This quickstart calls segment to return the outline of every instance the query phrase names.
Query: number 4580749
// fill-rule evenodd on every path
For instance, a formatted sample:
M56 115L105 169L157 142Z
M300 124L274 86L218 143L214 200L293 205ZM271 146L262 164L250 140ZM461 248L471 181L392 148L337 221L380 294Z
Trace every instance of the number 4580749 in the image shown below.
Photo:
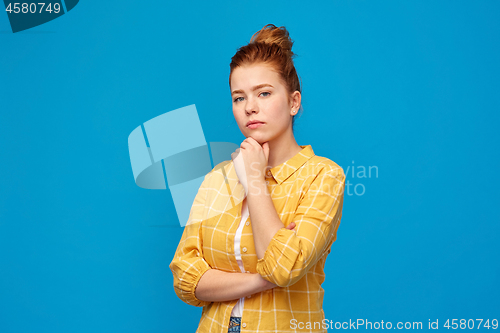
M12 13L42 13L45 9L45 12L53 13L59 13L61 9L60 3L13 3L9 3L6 9L7 12Z
M451 324L449 318L443 326L449 329L475 329L474 325L478 330L482 326L483 328L492 329L498 329L498 320L493 318L490 322L490 319L482 320L484 319L467 319L469 320L463 319L451 319Z

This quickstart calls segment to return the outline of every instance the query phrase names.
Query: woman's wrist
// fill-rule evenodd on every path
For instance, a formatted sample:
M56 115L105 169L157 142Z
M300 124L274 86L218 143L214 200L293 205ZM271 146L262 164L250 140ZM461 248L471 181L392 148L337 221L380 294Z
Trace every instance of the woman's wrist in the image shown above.
M256 284L258 292L261 292L266 290L271 289L278 286L264 279L260 274L256 273L255 276Z
M264 178L249 178L248 188L247 195L250 196L255 196L253 195L259 196L263 195L268 194L267 185L267 184Z

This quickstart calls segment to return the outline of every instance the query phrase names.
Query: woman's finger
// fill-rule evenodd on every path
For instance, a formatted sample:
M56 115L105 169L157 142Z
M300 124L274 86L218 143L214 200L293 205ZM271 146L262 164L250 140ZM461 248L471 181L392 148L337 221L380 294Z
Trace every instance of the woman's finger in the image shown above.
M261 148L261 146L256 140L251 137L247 137L243 142L247 142L250 146L257 148Z

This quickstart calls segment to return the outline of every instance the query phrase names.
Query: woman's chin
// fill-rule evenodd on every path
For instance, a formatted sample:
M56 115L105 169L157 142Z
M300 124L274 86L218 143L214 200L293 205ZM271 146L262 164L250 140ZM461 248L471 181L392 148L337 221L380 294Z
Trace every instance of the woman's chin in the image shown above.
M266 137L259 135L248 135L247 138L250 137L251 137L255 140L261 145L266 142L268 141Z

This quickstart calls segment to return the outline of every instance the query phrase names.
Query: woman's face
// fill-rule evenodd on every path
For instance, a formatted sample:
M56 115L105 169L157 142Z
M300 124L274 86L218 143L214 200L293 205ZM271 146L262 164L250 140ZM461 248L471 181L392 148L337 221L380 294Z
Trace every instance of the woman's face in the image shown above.
M231 89L233 112L236 121L241 131L245 137L251 137L261 144L275 139L292 130L292 106L288 100L289 95L278 74L269 66L261 63L238 67L233 70L231 78ZM259 121L260 123L253 125L246 125L250 121Z

